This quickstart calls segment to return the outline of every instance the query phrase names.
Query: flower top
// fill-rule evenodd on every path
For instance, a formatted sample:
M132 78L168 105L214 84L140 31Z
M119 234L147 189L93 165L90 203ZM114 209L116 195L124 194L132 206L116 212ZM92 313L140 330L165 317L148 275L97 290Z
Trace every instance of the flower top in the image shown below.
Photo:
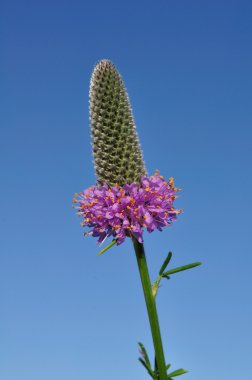
M95 237L98 237L98 243L102 243L107 237L112 236L116 239L118 245L122 243L127 236L132 238L134 236L141 244L143 241L143 228L146 228L149 233L157 229L162 232L162 227L171 225L181 211L174 209L173 204L176 198L176 194L180 189L174 187L174 181L172 177L167 183L156 171L155 175L150 177L141 177L140 185L135 183L126 184L121 187L116 184L112 188L105 184L99 187L93 186L78 194L75 194L76 198L72 198L78 215L84 218L81 225L91 228L85 235L91 234Z
M117 182L121 187L126 183L130 183L134 182L139 183L140 177L146 175L146 170L141 149L128 94L122 78L113 63L108 60L101 60L95 67L91 77L90 90L90 121L95 171L98 185L108 184L111 188Z

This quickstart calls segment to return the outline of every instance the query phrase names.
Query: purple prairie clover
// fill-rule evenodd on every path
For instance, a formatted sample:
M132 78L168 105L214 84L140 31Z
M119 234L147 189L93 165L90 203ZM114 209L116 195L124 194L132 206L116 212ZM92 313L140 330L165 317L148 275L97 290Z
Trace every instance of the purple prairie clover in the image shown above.
M141 177L140 184L134 183L126 184L121 187L116 184L110 188L107 184L100 186L93 186L78 194L73 198L74 206L77 210L77 214L83 218L81 225L90 229L85 235L91 235L98 238L98 243L101 244L108 237L112 236L116 241L118 245L125 241L126 237L135 237L139 243L143 243L143 229L146 228L149 233L157 229L161 232L163 227L171 225L176 219L181 210L176 210L173 205L177 193L180 189L176 188L172 177L167 183L157 172L152 177Z

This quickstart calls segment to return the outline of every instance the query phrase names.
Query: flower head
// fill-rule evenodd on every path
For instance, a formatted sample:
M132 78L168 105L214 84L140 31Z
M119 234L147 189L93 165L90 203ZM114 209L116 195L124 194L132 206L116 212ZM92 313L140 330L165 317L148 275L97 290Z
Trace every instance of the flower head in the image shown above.
M118 245L125 241L125 237L135 237L141 244L143 241L143 229L146 228L149 233L157 229L161 232L163 227L171 225L181 211L174 208L173 203L176 198L176 194L180 189L174 187L173 177L167 182L156 172L154 176L148 177L141 177L140 184L135 183L127 184L120 186L116 184L110 188L107 184L100 186L93 186L78 194L73 199L78 216L84 217L81 226L90 228L86 235L92 234L94 237L98 237L98 243L102 243L107 237L112 236L116 239Z

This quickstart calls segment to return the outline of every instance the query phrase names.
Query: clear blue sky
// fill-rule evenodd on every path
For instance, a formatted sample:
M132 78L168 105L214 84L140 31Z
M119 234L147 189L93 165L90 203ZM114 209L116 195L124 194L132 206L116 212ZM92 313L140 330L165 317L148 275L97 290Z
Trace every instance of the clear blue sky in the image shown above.
M1 164L0 231L0 380L123 380L148 379L147 375L138 362L137 342L142 341L152 355L152 342L136 262L130 240L99 258L95 239L83 237L79 221L71 207L72 194L95 183L91 152L88 109L89 80L94 64L100 59L107 58L114 62L125 80L129 93L148 171L152 174L157 167L165 177L173 176L183 191L177 205L185 210L174 227L145 237L147 255L153 280L168 250L174 253L173 266L181 265L195 261L204 261L203 267L176 275L162 287L158 296L158 306L166 356L173 369L184 367L192 372L181 377L188 380L248 379L251 373L251 266L251 230L252 66L252 4L250 0L210 1L169 0L123 1L11 1L1 3L1 131L0 146Z

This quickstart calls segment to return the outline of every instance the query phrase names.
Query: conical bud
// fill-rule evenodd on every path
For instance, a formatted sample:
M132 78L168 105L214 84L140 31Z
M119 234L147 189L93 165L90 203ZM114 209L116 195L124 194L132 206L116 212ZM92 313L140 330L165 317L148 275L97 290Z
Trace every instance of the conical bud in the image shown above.
M101 60L95 67L91 78L90 89L90 118L95 169L97 178L98 185L106 184L110 186L117 184L121 186L127 183L135 182L139 183L140 177L146 175L146 171L141 150L128 95L122 79L115 67L109 60Z

